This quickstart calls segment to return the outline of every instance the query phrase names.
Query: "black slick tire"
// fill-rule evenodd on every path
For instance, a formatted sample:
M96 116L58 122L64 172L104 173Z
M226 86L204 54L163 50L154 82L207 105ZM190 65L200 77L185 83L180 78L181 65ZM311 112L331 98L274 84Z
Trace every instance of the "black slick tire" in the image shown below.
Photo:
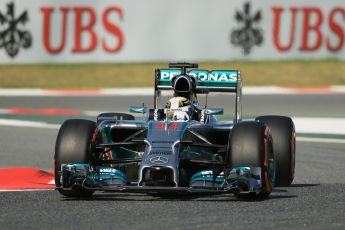
M293 121L290 117L280 116L260 116L255 119L266 124L270 129L273 140L273 147L276 160L276 179L275 186L290 186L294 178L295 166L295 129Z
M54 162L55 182L57 189L62 195L70 197L88 197L92 196L93 192L82 188L77 187L73 187L72 190L64 190L57 188L61 186L60 179L58 173L61 169L61 165L64 163L76 163L85 164L89 163L90 153L90 148L91 144L92 136L96 128L96 123L92 121L79 119L71 119L65 121L60 128L57 138L55 148Z
M274 178L275 164L272 146L272 141L269 129L264 123L253 121L249 121L247 122L242 122L235 125L231 131L229 139L227 164L232 168L235 167L261 167L262 191L258 193L243 193L235 192L235 196L239 198L246 198L263 199L268 197L273 189L274 185Z

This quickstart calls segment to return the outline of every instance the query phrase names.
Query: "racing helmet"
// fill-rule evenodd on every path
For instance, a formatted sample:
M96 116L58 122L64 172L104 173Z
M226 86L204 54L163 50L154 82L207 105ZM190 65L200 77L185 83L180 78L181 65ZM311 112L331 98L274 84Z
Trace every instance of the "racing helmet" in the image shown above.
M168 100L166 104L166 108L168 109L167 114L167 119L172 120L189 120L192 113L192 106L190 101L184 97L173 97Z

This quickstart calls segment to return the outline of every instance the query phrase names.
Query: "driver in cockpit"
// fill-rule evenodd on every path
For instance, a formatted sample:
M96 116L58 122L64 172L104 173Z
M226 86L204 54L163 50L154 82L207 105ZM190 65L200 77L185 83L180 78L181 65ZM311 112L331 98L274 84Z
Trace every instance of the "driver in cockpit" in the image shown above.
M173 81L174 97L170 98L166 104L166 109L168 109L166 118L169 120L177 120L181 121L192 120L200 120L200 115L201 110L199 108L198 101L196 96L194 92L195 86L195 80L189 76L185 75L181 75L176 77Z
M178 97L173 97L168 100L165 107L168 109L167 114L167 119L170 120L177 121L198 120L199 118L198 113L199 115L200 111L195 104L194 105L191 101L184 97L176 96Z

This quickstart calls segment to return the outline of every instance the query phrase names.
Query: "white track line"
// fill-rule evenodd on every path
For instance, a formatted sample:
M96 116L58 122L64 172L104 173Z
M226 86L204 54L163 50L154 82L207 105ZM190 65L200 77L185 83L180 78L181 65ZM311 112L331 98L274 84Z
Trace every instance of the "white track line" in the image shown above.
M298 142L309 142L326 143L338 143L345 144L345 139L340 139L328 138L306 137L298 137L296 138Z
M292 118L295 124L296 132L299 133L303 133L326 134L345 135L345 118L323 118L317 117L313 118L307 117L294 117Z
M49 124L44 122L30 121L19 120L9 119L0 119L0 126L4 126L21 127L40 128L46 128L55 129L59 129L60 125L54 124Z
M44 96L44 94L43 90L39 89L0 89L0 96Z

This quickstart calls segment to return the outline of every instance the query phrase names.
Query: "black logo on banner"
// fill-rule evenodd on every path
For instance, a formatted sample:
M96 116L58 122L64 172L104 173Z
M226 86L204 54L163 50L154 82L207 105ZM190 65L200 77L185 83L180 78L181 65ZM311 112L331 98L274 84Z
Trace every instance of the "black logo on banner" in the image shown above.
M235 18L236 22L242 26L236 29L232 30L230 38L231 42L233 45L242 47L242 52L243 50L244 55L249 55L254 45L255 46L258 46L262 44L263 40L263 33L261 29L255 26L261 21L261 11L257 11L252 17L251 12L251 8L250 3L246 2L244 6L244 12L236 11Z
M21 47L25 48L30 48L32 44L32 37L29 31L23 29L24 26L29 20L27 11L22 12L18 17L16 17L15 10L15 6L13 2L7 4L7 8L5 14L0 10L0 48L4 48L7 54L13 59L18 53Z

